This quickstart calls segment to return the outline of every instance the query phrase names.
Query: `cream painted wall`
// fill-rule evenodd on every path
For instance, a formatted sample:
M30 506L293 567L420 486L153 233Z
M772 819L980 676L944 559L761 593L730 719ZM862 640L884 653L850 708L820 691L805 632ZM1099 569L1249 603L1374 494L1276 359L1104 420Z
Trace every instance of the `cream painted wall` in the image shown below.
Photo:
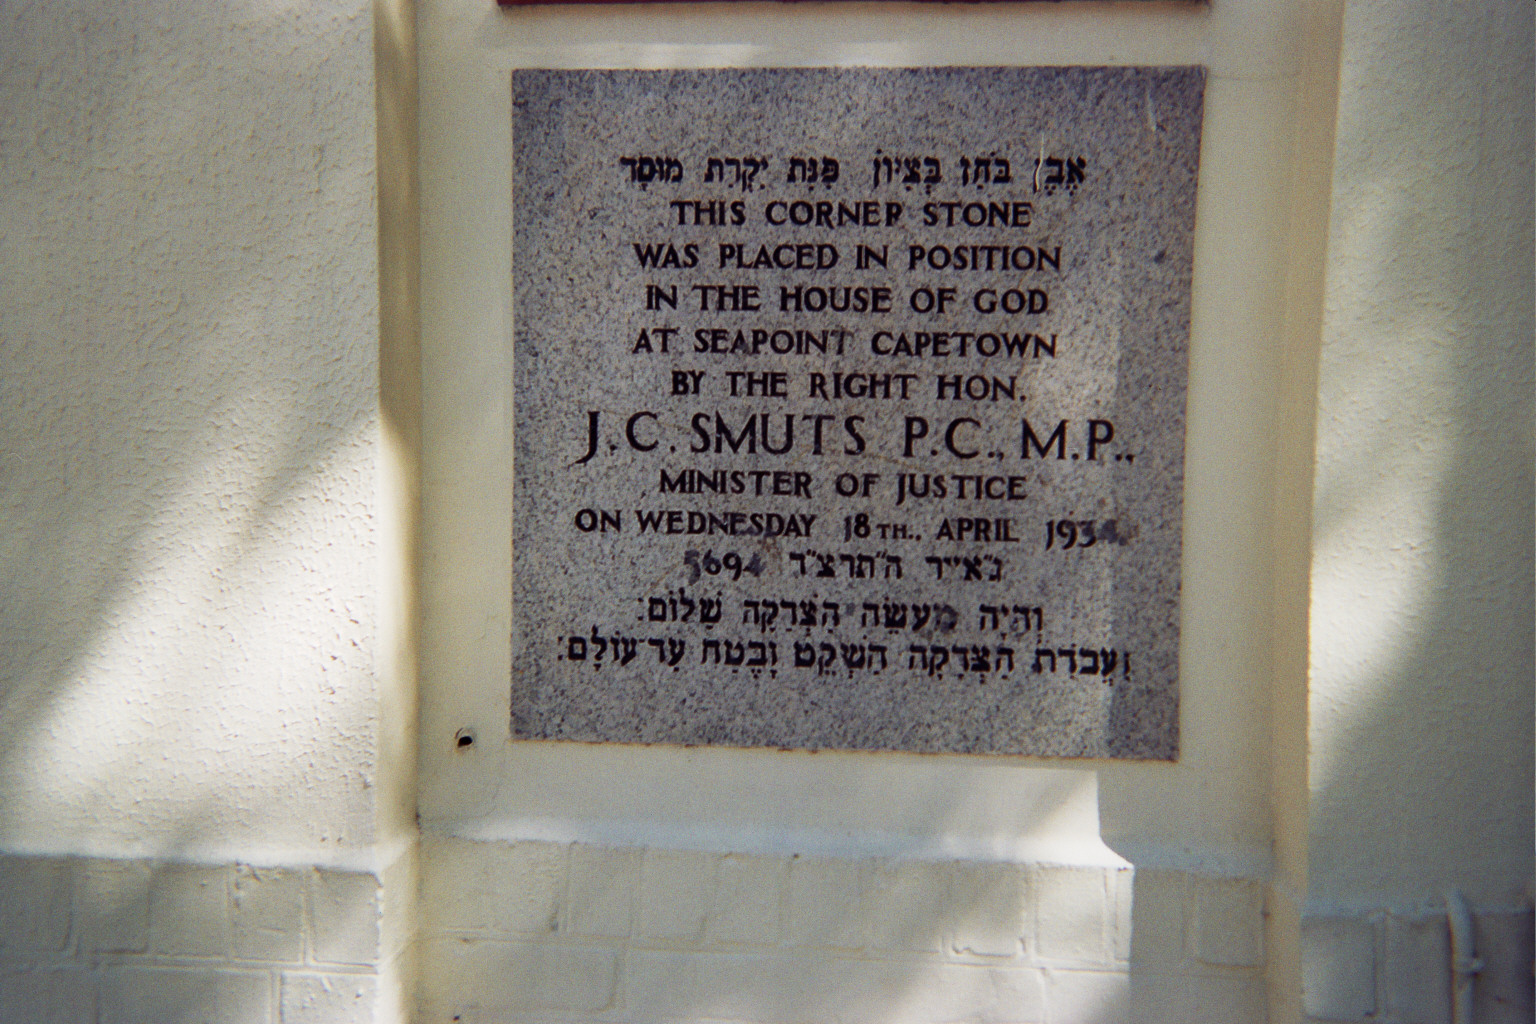
M368 3L259 0L212 6L153 1L112 4L7 2L0 10L0 523L0 849L167 858L372 866L379 827L380 613L378 295L372 18Z
M1527 4L1456 4L1351 2L1345 22L1319 387L1311 611L1309 895L1315 906L1404 905L1459 887L1472 901L1509 902L1532 885L1533 515L1533 94L1533 8Z
M424 617L420 812L446 868L426 876L430 915L478 921L481 880L502 897L522 869L535 881L485 946L522 944L557 982L572 961L528 938L552 918L575 930L576 958L613 992L617 949L664 994L676 979L654 954L697 918L718 964L747 929L739 897L855 877L867 901L836 904L902 956L913 939L943 943L902 985L961 998L1048 976L1051 1004L1109 1016L1140 979L1127 962L1166 957L1249 1008L1260 961L1268 963L1273 1019L1302 1012L1301 914L1419 906L1455 885L1481 904L1512 903L1532 881L1532 9L1525 4L1332 1L950 6L749 4L500 11L484 0L421 2L423 571L411 565L416 454L412 15L409 5L252 0L221 6L14 2L0 6L0 845L0 920L29 922L0 941L0 1015L96 1021L96 1009L212 991L219 1020L341 1020L339 985L394 994L347 1005L348 1019L393 1020L406 985L379 936L380 896L396 945L410 929L414 600ZM510 744L507 739L510 572L510 68L524 66L1098 63L1205 63L1211 68L1197 237L1185 520L1183 758L1169 765ZM946 891L941 936L897 927ZM634 893L608 902L582 903L613 870L630 871ZM290 958L239 951L250 919ZM1384 979L1367 932L1367 957L1324 961ZM455 978L431 963L426 992L454 994ZM254 873L236 862L340 870ZM53 989L14 980L44 963ZM999 974L984 959L999 948L1017 953ZM1343 53L1333 165L1335 59ZM453 737L467 726L481 741L461 753ZM1045 960L1011 944L1038 935ZM494 957L478 979L507 975Z
M425 545L421 813L431 828L481 839L547 838L729 849L1104 860L1112 849L1135 862L1195 865L1262 875L1270 857L1268 752L1274 594L1273 533L1294 102L1304 17L1336 5L1264 3L913 7L873 4L839 8L831 21L820 7L763 5L494 9L476 0L430 0L421 6ZM515 744L508 742L510 559L510 70L515 67L1002 64L1199 63L1210 67L1197 229L1183 569L1182 754L1177 765ZM461 728L481 738L468 752L453 746Z

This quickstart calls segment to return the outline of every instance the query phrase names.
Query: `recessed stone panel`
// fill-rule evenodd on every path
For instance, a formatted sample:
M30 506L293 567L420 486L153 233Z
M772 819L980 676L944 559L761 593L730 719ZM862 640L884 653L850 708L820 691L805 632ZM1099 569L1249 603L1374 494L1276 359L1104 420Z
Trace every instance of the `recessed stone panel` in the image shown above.
M1179 564L1191 258L1204 76L1199 68L953 68L690 71L516 71L513 76L515 438L512 735L529 739L1173 759L1178 749Z

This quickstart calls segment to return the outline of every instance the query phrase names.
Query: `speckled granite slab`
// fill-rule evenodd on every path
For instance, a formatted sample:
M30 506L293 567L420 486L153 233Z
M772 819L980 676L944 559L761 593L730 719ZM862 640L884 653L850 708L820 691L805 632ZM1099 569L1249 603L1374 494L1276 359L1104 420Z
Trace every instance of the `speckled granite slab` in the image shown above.
M513 737L530 739L1169 759L1178 755L1179 568L1191 260L1204 78L1201 68L715 70L711 71L520 71L513 73L515 403Z

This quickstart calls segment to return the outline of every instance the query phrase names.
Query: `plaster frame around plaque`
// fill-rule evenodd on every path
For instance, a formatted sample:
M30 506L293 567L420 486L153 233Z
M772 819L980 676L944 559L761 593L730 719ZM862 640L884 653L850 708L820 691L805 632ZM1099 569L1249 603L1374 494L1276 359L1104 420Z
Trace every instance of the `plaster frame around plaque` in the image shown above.
M760 746L799 746L814 749L836 748L853 749L891 749L944 752L1023 753L1065 756L1092 756L1173 758L1177 751L1177 659L1178 607L1177 594L1178 582L1180 504L1181 490L1176 486L1164 490L1162 503L1158 506L1161 514L1160 533L1162 544L1160 549L1166 569L1159 577L1160 591L1155 595L1162 604L1163 623L1166 627L1163 638L1165 642L1161 653L1164 660L1160 689L1151 700L1144 699L1150 691L1143 688L1141 701L1120 702L1120 713L1123 718L1126 714L1135 715L1150 708L1157 721L1157 736L1149 743L1147 739L1148 730L1144 728L1140 730L1123 728L1115 735L1113 723L1116 713L1113 706L1094 723L1090 722L1087 728L1097 728L1099 739L1097 743L1082 742L1082 736L1063 736L1060 722L1047 724L1045 728L1036 728L1031 736L1022 741L1015 737L1004 737L1001 742L995 737L978 737L973 730L970 734L952 727L957 716L939 715L929 717L938 721L940 731L909 742L897 735L893 740L889 727L883 735L876 736L839 733L836 723L829 730L824 722L820 732L808 739L804 736L767 733L745 734L739 731L733 732L731 724L716 720L709 723L707 728L699 728L685 721L659 730L630 727L635 720L631 718L621 723L617 731L610 726L597 729L569 728L569 709L573 706L568 704L558 712L559 724L551 728L548 719L542 724L530 728L526 714L520 724L517 691L518 684L527 687L531 668L535 677L542 671L537 658L529 661L530 644L519 642L518 631L521 627L525 637L530 636L537 628L529 618L528 609L546 604L540 599L548 593L540 590L540 573L525 563L525 558L534 557L525 554L532 549L540 553L548 550L548 545L540 543L539 539L520 534L520 542L514 545L517 561L514 573L518 596L515 601L514 630L514 712L513 732L515 737L536 738L556 738L629 742L670 742ZM1183 402L1185 382L1184 376L1187 370L1187 354L1189 283L1192 240L1195 181L1198 159L1201 110L1201 97L1203 90L1203 72L1199 69L1153 69L1131 68L1096 69L1059 69L915 69L910 71L885 69L881 70L825 70L793 69L785 71L666 72L517 72L525 82L537 75L549 79L563 78L569 81L583 75L600 77L612 82L624 79L633 82L645 80L657 81L657 76L667 76L674 80L691 78L696 79L702 75L715 75L716 82L735 81L738 87L747 78L754 79L755 87L750 90L754 101L760 100L765 91L771 92L773 87L765 85L764 81L777 81L782 85L786 76L795 76L827 79L839 77L843 79L856 78L898 78L904 76L924 79L947 78L953 80L964 77L987 79L996 82L1002 79L1013 79L1017 88L1017 79L1030 77L1059 79L1063 76L1078 75L1093 75L1124 78L1128 76L1142 86L1146 86L1146 110L1131 110L1133 123L1142 117L1151 127L1153 141L1157 141L1157 132L1170 130L1166 122L1170 116L1178 123L1179 152L1178 176L1181 183L1177 192L1177 231L1160 234L1153 232L1152 240L1160 245L1153 263L1162 268L1157 280L1165 286L1159 293L1166 314L1172 296L1172 327L1164 323L1156 336L1157 342L1177 357L1170 362L1165 361L1161 368L1166 371L1171 367L1174 375L1158 377L1154 380L1164 397L1171 399L1162 406L1162 414L1170 419L1157 449L1163 454L1163 465L1176 483L1181 484L1183 449ZM536 293L518 290L516 311L532 310L527 316L516 316L517 329L515 333L519 341L516 363L518 370L518 414L519 423L517 464L519 468L517 477L523 498L523 507L526 508L530 493L538 493L541 498L557 489L541 485L549 482L537 480L540 455L545 456L543 463L551 463L559 460L552 458L553 450L543 451L535 444L525 448L525 441L538 432L524 428L524 419L531 403L545 412L557 410L563 405L568 413L572 401L579 402L582 394L568 394L563 396L570 401L554 403L550 408L542 401L533 401L531 393L525 394L524 387L534 388L538 385L528 383L539 380L540 361L536 359L531 362L527 357L530 337L528 324L533 323L532 331L537 334L542 326ZM531 220L527 215L532 210L517 204L518 213L513 222L518 225L516 248L521 247L522 257L514 257L514 280L518 289L525 289L529 278L536 275L537 268L530 267L530 261L537 252L540 258L553 258L558 262L558 245L552 244L550 238L541 235L540 242L526 244L525 229ZM1153 103L1152 87L1142 79L1148 76L1162 83L1172 77L1181 77L1184 91L1182 105L1165 102ZM535 160L540 148L536 145L527 145L528 132L514 129L514 147L520 156L517 165L521 171L514 169L514 180L527 182L531 156ZM622 144L611 140L604 145L618 145L619 149L613 149L604 156L592 157L599 165L610 157L617 157L620 151L627 151ZM599 687L586 707L587 711L602 703L605 698ZM626 238L616 237L606 241L614 243L610 251L622 254ZM558 376L558 380L568 380L581 372L581 367L566 366L567 373ZM607 385L616 375L610 371L618 368L605 366L604 372L597 374ZM872 703L876 709L892 706L887 694ZM1145 374L1156 373L1158 367L1142 366L1134 372ZM847 134L847 123L835 125L836 133L840 138ZM1137 228L1138 224L1110 225L1123 232ZM601 316L592 325L594 331L601 330L606 321ZM541 413L536 419L547 428L551 420ZM605 306L612 317L618 317L623 311ZM545 172L554 171L556 179L561 177L560 168L543 168ZM604 639L594 624L594 643ZM842 711L858 710L845 699ZM1116 744L1117 737L1121 739L1132 735L1132 742ZM638 707L632 700L625 708L625 714ZM1141 257L1152 259L1155 253L1149 248ZM618 230L620 234L637 229L628 225ZM1037 445L1041 437L1053 437L1043 430L1036 439ZM1043 667L1041 656L1036 654L1037 667ZM591 607L592 601L581 602L581 608ZM1038 193L1039 183L1037 174L1033 186ZM1153 292L1148 278L1145 292ZM541 179L541 185L553 184L550 180ZM514 184L514 196L519 196L519 188ZM1150 165L1143 159L1142 172ZM525 713L530 706L526 701L522 708ZM1135 291L1134 281L1126 290ZM1020 443L1028 450L1028 439ZM1145 158L1146 148L1137 151ZM631 397L638 399L645 397L637 393ZM1102 130L1103 122L1096 122L1098 128ZM583 164L584 173L592 169ZM518 500L514 498L514 509L518 508ZM577 247L591 243L590 238ZM823 126L824 135L831 126ZM1101 326L1091 320L1089 326ZM948 734L941 734L944 728L949 728ZM1139 297L1144 300L1149 297L1146 293ZM575 125L576 119L573 115L570 123ZM562 643L571 638L561 636ZM1122 259L1120 272L1125 273ZM572 97L564 97L562 102L569 101ZM699 164L705 162L700 153ZM521 193L527 195L526 184ZM610 559L609 568L611 573L613 564ZM644 148L630 145L630 149ZM580 135L578 129L571 135ZM520 268L533 273L520 272ZM912 739L909 731L906 740ZM610 291L615 290L610 281ZM542 540L549 541L550 537L546 536ZM518 516L514 511L514 523ZM521 683L517 682L521 671ZM622 329L616 334L624 335ZM528 490L531 485L536 491ZM575 432L579 434L579 424ZM539 344L540 349L547 347ZM608 678L612 680L612 672Z
M496 0L498 7L553 6L568 5L584 6L601 4L608 5L698 3L726 3L749 2L749 0ZM967 4L1020 2L1029 3L1058 3L1062 0L966 0ZM912 0L919 3L954 5L954 0ZM1202 0L1181 0L1192 5L1198 4ZM790 4L797 0L780 0L781 3Z

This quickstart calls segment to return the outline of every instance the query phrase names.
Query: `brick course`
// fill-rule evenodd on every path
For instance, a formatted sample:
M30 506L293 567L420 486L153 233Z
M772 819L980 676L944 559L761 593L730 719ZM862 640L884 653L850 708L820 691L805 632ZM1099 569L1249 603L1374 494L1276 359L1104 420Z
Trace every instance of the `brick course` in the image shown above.
M0 1021L33 1024L170 1024L207 1021L234 1024L361 1024L375 1020L380 885L372 874L322 869L257 868L245 865L202 866L164 862L0 855Z
M1000 1024L1258 1021L1264 1014L1263 883L1163 869L1029 863L728 854L535 842L492 844L437 838L424 849L421 1020L511 1024L657 1024L690 1021L742 1024L819 1024L823 1021ZM216 1020L233 1024L362 1024L378 1019L381 888L371 873L0 855L0 1021L82 1024ZM1367 913L1304 920L1304 1007L1316 1021L1376 1020L1385 1024L1441 1024L1448 1019L1447 940L1443 912L1431 907L1409 914ZM1531 1019L1532 913L1525 908L1478 908L1478 1021L1502 1024Z
M538 1024L657 1024L692 1020L738 1024L820 1024L826 1022L1029 1024L1191 1019L1239 1023L1263 1018L1263 889L1257 881L1097 866L612 849L582 844L521 843L500 846L437 837L427 845L425 893L432 924L423 949L423 1019ZM485 912L510 900L534 909L507 914ZM499 886L519 888L486 901L467 897Z

